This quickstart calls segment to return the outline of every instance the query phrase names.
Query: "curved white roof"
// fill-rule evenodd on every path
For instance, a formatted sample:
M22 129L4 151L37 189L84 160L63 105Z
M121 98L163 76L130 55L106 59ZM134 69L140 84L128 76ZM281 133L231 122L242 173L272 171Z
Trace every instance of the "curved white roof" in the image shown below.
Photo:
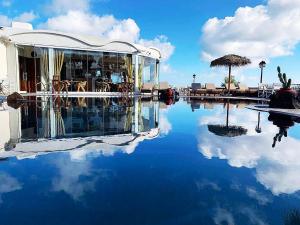
M125 41L119 40L108 40L93 36L89 36L74 34L65 33L61 32L45 30L34 30L14 28L7 27L3 27L0 31L0 39L19 45L26 45L42 47L60 48L69 49L88 50L92 51L115 52L119 52L131 54L140 54L149 57L157 59L161 59L161 53L157 48L151 47L147 48L143 46Z

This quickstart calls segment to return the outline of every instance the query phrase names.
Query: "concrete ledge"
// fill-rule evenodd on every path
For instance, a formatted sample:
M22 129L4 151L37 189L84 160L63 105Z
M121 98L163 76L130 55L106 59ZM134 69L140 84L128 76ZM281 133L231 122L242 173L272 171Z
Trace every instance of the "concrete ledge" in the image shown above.
M178 97L182 98L199 99L212 99L210 100L217 99L215 100L220 99L225 99L242 100L259 101L269 102L271 100L264 98L253 97L241 96L235 96L237 97L231 96L191 96L181 95Z
M254 105L250 106L245 107L252 110L254 110L264 112L279 114L291 116L296 117L300 117L300 109L287 109L271 108L270 109L268 105Z

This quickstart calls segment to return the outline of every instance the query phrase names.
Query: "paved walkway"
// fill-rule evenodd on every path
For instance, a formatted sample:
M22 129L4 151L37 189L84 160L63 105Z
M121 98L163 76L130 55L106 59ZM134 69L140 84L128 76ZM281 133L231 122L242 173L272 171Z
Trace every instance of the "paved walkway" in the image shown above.
M247 106L246 108L259 111L273 113L281 114L286 115L297 117L300 117L300 109L285 109L273 108L269 108L268 105L250 105L252 106Z

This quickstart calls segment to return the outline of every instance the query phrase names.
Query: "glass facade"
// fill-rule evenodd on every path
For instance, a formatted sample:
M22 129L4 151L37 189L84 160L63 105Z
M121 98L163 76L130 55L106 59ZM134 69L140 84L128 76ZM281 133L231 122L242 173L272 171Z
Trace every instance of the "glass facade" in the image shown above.
M138 79L139 90L144 83L153 83L155 86L158 82L158 61L147 57L121 53L84 51L63 49L53 49L25 46L18 46L19 62L19 69L20 91L30 92L43 91L68 92L133 92L135 89L135 79ZM135 64L136 62L136 57L138 57L138 70Z
M159 67L159 62L155 59L142 56L139 56L139 72L138 76L139 82L138 80L139 86L140 89L143 85L147 83L151 83L153 86L157 86L158 84L158 79L159 73L158 75Z
M144 102L140 99L128 98L130 99L116 98L57 98L54 100L50 98L37 98L37 101L32 100L27 104L20 107L21 125L21 140L26 141L48 138L71 138L82 137L101 136L121 134L141 133L151 131L151 129L158 128L159 117L158 112L158 108L159 104L152 102ZM134 107L138 107L137 111Z

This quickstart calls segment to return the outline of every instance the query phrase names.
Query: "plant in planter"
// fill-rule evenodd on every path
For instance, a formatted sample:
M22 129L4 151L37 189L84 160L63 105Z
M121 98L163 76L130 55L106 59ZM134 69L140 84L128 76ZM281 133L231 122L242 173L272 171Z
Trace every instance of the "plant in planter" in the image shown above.
M270 102L269 106L272 108L294 109L300 107L300 103L299 101L297 92L292 89L291 88L292 81L291 79L287 79L287 77L286 73L282 73L280 68L278 65L277 69L279 81L281 82L282 86L282 88L274 93L270 98Z
M291 79L287 79L287 77L286 73L281 73L281 69L278 65L277 69L278 73L278 77L282 85L282 88L280 89L281 93L283 91L287 91L294 92L291 88L292 81Z

